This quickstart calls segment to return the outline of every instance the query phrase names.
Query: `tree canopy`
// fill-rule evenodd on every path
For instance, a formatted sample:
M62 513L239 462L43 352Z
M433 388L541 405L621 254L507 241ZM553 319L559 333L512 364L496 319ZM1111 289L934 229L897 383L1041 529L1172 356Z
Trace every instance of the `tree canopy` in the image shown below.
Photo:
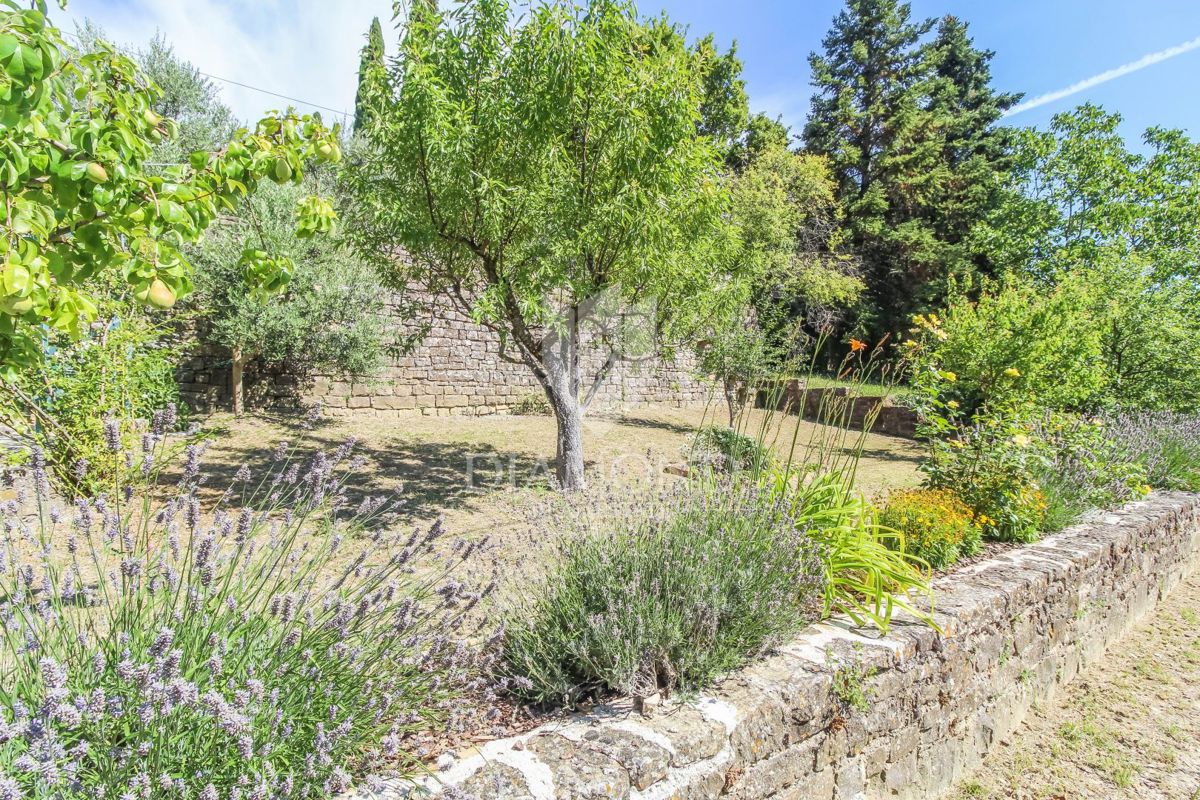
M1151 128L1143 136L1146 153L1132 152L1118 132L1120 116L1089 104L1055 116L1047 131L1022 130L1014 145L1015 164L1001 202L976 232L977 246L1007 273L1042 290L1071 283L1086 288L1091 301L1086 313L1097 335L1106 377L1102 388L1089 403L1155 408L1189 409L1200 400L1200 355L1188 343L1200 338L1200 145L1178 130Z
M909 4L894 0L849 0L823 41L823 51L809 56L816 90L803 139L808 150L830 158L852 246L862 260L867 289L858 327L874 337L900 330L913 312L940 302L955 278L969 277L979 268L965 242L971 230L993 203L1004 164L1003 139L994 122L1019 98L991 90L989 62L993 54L973 48L965 24L950 16L942 20L934 36L935 20L913 20Z
M356 259L336 236L298 237L295 231L296 207L311 190L328 189L311 175L304 185L265 186L251 198L237 216L214 227L190 257L196 269L196 290L193 304L201 318L202 337L231 351L237 379L231 387L235 413L244 409L240 371L251 362L281 365L302 373L321 371L338 375L367 376L377 371L385 351L383 324L385 308L379 304L379 282L368 266ZM291 274L288 286L267 301L245 290L243 253L250 248L287 260Z
M576 334L580 318L600 296L641 303L655 301L660 329L699 315L699 301L733 285L722 276L730 243L723 217L728 203L713 138L699 132L707 66L666 20L641 21L630 3L602 0L583 7L560 1L535 8L518 27L505 0L473 0L445 13L419 8L407 24L396 60L378 91L379 119L367 132L370 144L350 170L354 238L361 252L401 284L417 284L449 297L460 309L499 333L507 357L528 365L545 390L560 424L558 479L570 489L583 482L578 424L581 383Z
M162 92L146 79L132 60L105 43L85 54L67 45L58 29L48 23L42 3L29 10L7 2L0 10L0 66L4 67L0 117L5 133L1 180L7 192L9 212L0 224L0 253L5 259L0 284L0 362L9 371L40 358L45 326L57 331L79 333L97 312L88 281L99 275L118 271L140 301L166 307L191 290L191 272L180 246L199 237L220 212L232 209L266 177L283 183L300 178L303 159L333 152L337 136L312 117L288 113L268 115L252 129L239 129L221 149L193 152L185 164L159 170L148 163L159 142L177 136L179 126L153 109ZM287 277L265 259L248 264L247 277L258 289L282 286ZM329 207L315 198L309 207L320 220Z

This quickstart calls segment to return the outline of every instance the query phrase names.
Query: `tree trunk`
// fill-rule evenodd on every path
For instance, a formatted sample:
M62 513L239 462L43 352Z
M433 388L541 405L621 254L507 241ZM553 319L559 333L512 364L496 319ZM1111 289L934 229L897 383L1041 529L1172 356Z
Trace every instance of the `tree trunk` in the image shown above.
M729 420L729 427L734 429L737 416L740 409L739 399L739 386L737 381L727 377L723 382Z
M563 394L556 390L547 389L547 394L554 412L557 426L556 479L561 489L565 491L572 491L585 488L582 432L582 414L578 399L569 393Z
M555 416L557 426L556 477L560 489L571 492L585 487L582 433L582 410L579 397L580 367L577 350L578 341L576 321L573 315L566 333L546 342L539 377Z
M231 401L233 414L240 417L244 414L244 398L243 375L246 359L245 355L240 347L233 347L232 352L230 382Z

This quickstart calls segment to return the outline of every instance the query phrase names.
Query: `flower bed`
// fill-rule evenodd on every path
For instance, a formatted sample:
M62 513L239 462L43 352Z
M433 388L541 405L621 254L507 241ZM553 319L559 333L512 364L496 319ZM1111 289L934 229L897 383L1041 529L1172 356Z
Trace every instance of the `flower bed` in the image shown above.
M985 757L993 742L1014 730L1032 704L1048 698L1156 604L1200 560L1200 498L1186 493L1156 493L1149 498L938 580L936 619L942 632L917 623L898 623L883 637L863 635L842 619L813 626L777 654L729 677L712 694L667 706L644 718L624 703L614 703L519 737L492 742L456 761L425 782L426 788L447 798L718 798L832 798L874 792L924 799L945 789ZM397 785L383 796L402 797L407 789Z

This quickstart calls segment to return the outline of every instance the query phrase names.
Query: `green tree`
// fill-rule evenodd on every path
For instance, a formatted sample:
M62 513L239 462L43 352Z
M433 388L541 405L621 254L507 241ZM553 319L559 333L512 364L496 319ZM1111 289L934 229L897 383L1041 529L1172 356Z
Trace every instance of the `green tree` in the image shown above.
M778 118L773 119L760 112L750 117L744 133L736 143L728 160L735 172L742 172L757 158L769 149L789 147L789 129Z
M358 77L359 83L356 95L354 124L353 129L356 134L361 132L371 124L373 113L371 102L373 91L371 83L383 80L385 71L385 47L381 24L378 17L374 17L367 35L367 44L362 48Z
M328 168L310 170L301 183L266 184L235 212L213 226L202 242L186 249L195 270L196 295L190 305L201 319L197 330L203 340L228 349L231 356L230 392L234 414L244 413L243 371L253 362L271 366L285 364L292 370L319 370L347 376L365 376L376 370L384 350L379 315L373 312L379 296L379 282L368 267L353 259L335 236L308 236L309 230L297 230L296 213L307 196L335 194ZM159 37L137 55L146 73L163 92L155 109L179 112L189 137L169 146L188 144L201 149L224 140L232 114L209 81L189 63L179 58L164 39ZM261 293L245 291L246 253L268 254L291 273L287 288L265 300ZM160 146L154 160L168 161Z
M159 34L144 48L138 50L135 57L145 75L153 81L160 93L153 106L156 113L177 123L179 135L158 144L153 160L161 162L185 161L192 152L217 150L232 136L238 125L230 109L221 102L219 89L192 65L179 57L163 35Z
M48 23L42 2L29 10L9 1L0 5L0 58L4 87L0 118L5 134L0 172L10 211L0 223L0 255L5 260L0 277L0 362L8 374L39 360L47 329L80 336L97 311L88 282L110 271L118 271L139 301L168 307L191 288L191 272L178 244L197 239L220 212L232 209L267 176L281 182L298 179L303 158L334 152L337 138L316 119L288 114L267 116L252 131L241 129L221 150L195 152L185 165L152 172L148 162L158 142L175 134L178 126L153 110L160 93L148 83L131 60L107 45L85 55L68 46L57 28ZM263 260L247 273L256 288L268 289L282 285L286 278ZM309 208L327 208L316 200Z
M1122 117L1090 103L1055 116L1047 130L1022 129L1017 140L1014 170L1002 203L988 219L989 224L977 238L1003 268L1049 282L1080 268L1094 269L1115 261L1139 260L1157 280L1187 291L1200 277L1200 145L1181 131L1153 128L1144 133L1145 154L1131 152L1118 130Z
M700 133L712 138L720 153L727 157L732 154L746 131L749 118L748 98L742 76L743 64L737 56L737 46L735 41L724 55L717 51L714 36L710 34L697 42L694 49L703 71L703 97L701 103L699 129Z
M934 26L934 20L913 21L909 4L891 0L849 0L823 41L823 52L809 56L816 90L803 139L808 150L830 158L853 249L861 259L868 290L859 325L875 336L897 331L915 310L938 303L955 277L973 271L961 244L987 207L990 189L969 183L1003 170L1001 142L993 139L992 125L1015 98L997 94L989 87L988 53L973 49L963 24L948 17L930 42L924 39Z
M738 275L752 287L744 307L731 314L714 316L708 323L698 351L700 366L722 383L731 425L759 383L789 369L800 355L804 327L817 333L842 309L855 303L863 288L849 261L837 257L837 207L834 182L825 157L789 151L784 137L764 142L746 169L732 178L731 224L740 241L736 257Z
M992 87L990 64L994 52L975 48L965 23L948 14L939 21L935 37L928 47L932 70L927 110L936 116L941 147L940 161L946 168L945 176L924 212L939 241L945 243L947 266L943 273L950 275L977 273L993 275L996 267L981 253L972 249L971 238L974 230L1001 201L1005 184L1012 169L1013 129L997 124L1005 112L1020 100L1021 94L996 92ZM939 287L936 297L943 296L944 287Z
M233 413L244 413L243 373L248 365L256 361L264 365L287 365L292 369L317 370L350 376L367 376L378 370L384 351L382 316L379 307L380 285L373 272L332 236L298 237L295 231L296 208L310 189L323 189L310 174L305 181L314 185L264 186L234 218L213 227L191 256L196 270L195 306L202 321L201 332L205 340L227 348L231 355L231 393ZM243 255L249 248L271 253L290 262L291 278L286 288L265 302L262 297L245 291Z
M153 83L158 93L150 107L160 116L172 120L177 127L175 136L157 141L154 150L153 161L169 165L185 160L194 151L219 149L234 133L238 125L230 109L221 102L219 88L191 64L181 59L161 32L153 38L148 45L133 50L125 47L124 52L133 59L147 80ZM89 18L76 27L75 36L78 51L83 54L102 53L111 47L102 28Z
M720 160L709 137L698 134L705 65L665 21L642 23L630 3L600 0L583 7L560 1L535 8L519 27L505 0L474 0L446 12L413 14L379 99L379 122L367 132L371 142L349 172L354 238L360 251L400 285L418 284L448 297L456 306L499 334L504 358L527 365L545 392L558 423L556 477L569 490L583 485L579 333L591 310L606 298L626 302L653 302L657 328L669 336L717 305L714 286L732 294L742 287L721 274L731 245L723 220L728 195L721 183Z
M1151 128L1144 135L1145 153L1132 153L1118 132L1121 117L1090 104L1055 116L1047 131L1021 130L1015 153L1016 167L1001 203L975 233L976 243L1001 268L1044 289L1076 282L1093 288L1094 304L1088 314L1101 337L1107 378L1098 402L1152 408L1192 409L1200 398L1200 355L1192 344L1200 334L1200 148L1181 131Z

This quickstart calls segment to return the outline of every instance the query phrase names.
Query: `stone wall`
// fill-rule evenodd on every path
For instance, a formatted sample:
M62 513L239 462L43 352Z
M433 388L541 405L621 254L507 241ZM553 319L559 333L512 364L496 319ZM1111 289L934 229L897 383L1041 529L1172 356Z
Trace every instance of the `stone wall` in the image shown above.
M251 364L244 377L248 404L251 408L293 409L319 402L329 414L357 412L380 415L419 413L439 415L505 413L522 400L543 395L528 367L501 360L497 335L451 308L445 301L427 298L420 322L429 322L429 333L413 352L389 358L381 374L369 380L347 381L330 375L306 374L292 367L264 371ZM710 396L713 388L695 374L694 361L684 352L672 359L620 360L600 388L594 404L598 409L650 403L681 405L703 404ZM198 348L183 364L178 375L184 400L194 409L205 413L229 406L229 353L213 348ZM586 382L608 355L597 348L584 348L583 373ZM414 323L403 318L394 298L387 300L387 316L398 334L408 333Z
M854 629L845 619L815 626L775 655L731 676L713 693L688 702L666 704L645 717L619 702L509 740L493 741L447 765L416 792L482 800L584 800L697 800L704 798L806 800L937 797L982 761L995 741L1013 734L1027 711L1077 675L1195 567L1200 551L1200 496L1158 492L1149 498L1044 540L937 580L936 617L941 633L911 620L899 620L885 637ZM868 701L860 711L844 700L847 688L861 688ZM412 796L408 790L393 786L385 795Z
M790 380L764 393L764 400L768 397L773 399L778 408L794 413L799 409L803 409L803 418L811 420L828 420L847 427L860 430L869 424L871 432L914 439L918 420L916 412L904 406L896 405L886 398L854 396L845 388L819 388L807 389L803 380Z

